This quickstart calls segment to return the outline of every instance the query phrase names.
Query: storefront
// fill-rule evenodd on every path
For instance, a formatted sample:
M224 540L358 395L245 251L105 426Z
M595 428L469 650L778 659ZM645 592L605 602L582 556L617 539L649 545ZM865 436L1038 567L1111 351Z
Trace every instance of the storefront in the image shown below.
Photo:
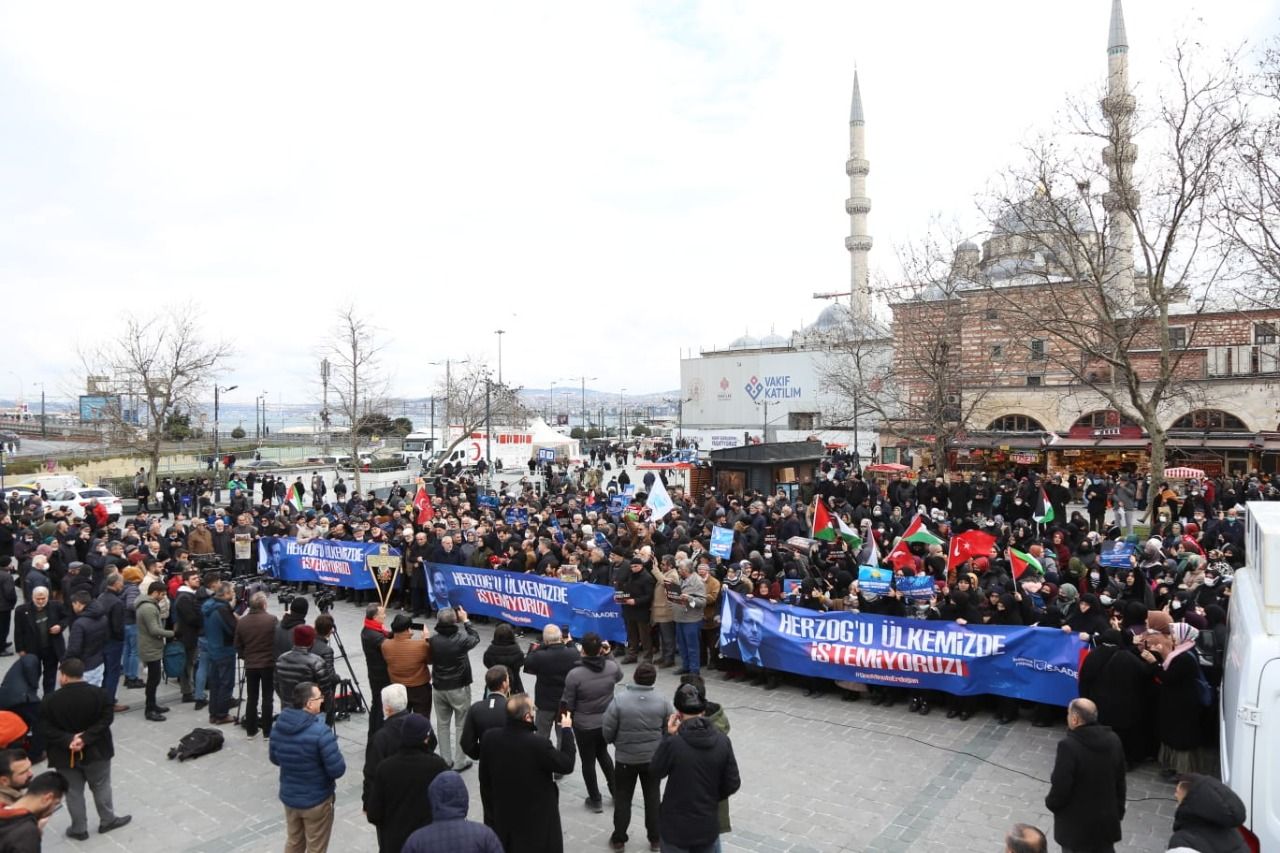
M992 432L962 434L950 443L948 453L948 469L970 475L984 473L992 477L1011 471L1015 477L1026 476L1032 472L1041 473L1045 472L1046 458L1044 451L1044 433L1024 434Z

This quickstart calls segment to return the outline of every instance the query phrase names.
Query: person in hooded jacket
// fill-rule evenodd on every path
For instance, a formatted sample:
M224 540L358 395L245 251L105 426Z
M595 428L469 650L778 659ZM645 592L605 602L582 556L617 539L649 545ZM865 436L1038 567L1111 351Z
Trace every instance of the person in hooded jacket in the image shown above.
M972 590L972 577L968 574L958 574L954 587L947 596L940 609L941 618L960 625L975 624L981 620L976 595ZM951 695L948 700L947 718L952 719L958 716L962 720L968 720L976 708L977 696Z
M90 684L101 687L105 670L105 651L110 631L107 614L102 604L92 598L87 591L82 590L75 593L70 600L75 617L69 628L65 657L79 659L85 667L84 680Z
M707 704L693 684L683 684L677 689L673 703L677 712L669 717L663 739L650 762L650 771L658 779L667 778L660 809L659 828L663 844L697 853L719 850L719 803L739 791L741 780L732 745L728 737L720 732L706 716Z
M1249 848L1239 831L1247 816L1246 807L1238 795L1222 782L1209 776L1190 773L1178 783L1174 795L1178 805L1173 818L1173 832L1167 845L1170 850L1183 848L1203 853L1248 853Z
M40 759L46 754L43 733L39 725L41 665L39 659L31 655L22 655L8 670L0 683L0 709L15 713L26 723L32 735L28 753L35 761Z
M432 816L431 823L415 831L408 839L402 849L401 853L497 853L504 853L500 840L490 827L466 819L469 806L469 798L466 786L460 775L453 771L445 771L435 777L427 788Z
M377 827L379 853L400 853L409 836L417 829L433 822L433 813L427 790L435 777L448 769L443 758L431 751L433 736L430 720L418 714L412 712L406 716L401 731L402 738L399 750L381 761L375 771L366 807L367 820Z
M613 698L615 686L622 678L621 666L610 656L611 647L594 632L588 632L581 640L581 661L566 675L562 703L575 716L573 729L581 759L582 774L588 793L585 803L587 808L597 813L604 812L596 771L597 762L604 775L611 796L614 788L614 767L608 751L602 728L604 714Z
M1098 724L1097 707L1089 699L1075 699L1068 706L1068 734L1059 742L1045 805L1054 816L1054 838L1066 853L1077 851L1110 852L1122 837L1122 823L1126 806L1126 770L1123 747L1118 737L1108 727Z

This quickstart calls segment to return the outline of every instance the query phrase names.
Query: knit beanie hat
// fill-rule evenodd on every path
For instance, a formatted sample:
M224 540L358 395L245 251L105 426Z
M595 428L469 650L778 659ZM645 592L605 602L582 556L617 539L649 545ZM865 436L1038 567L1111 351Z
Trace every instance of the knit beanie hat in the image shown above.
M298 625L293 630L292 638L294 645L298 647L309 648L314 644L316 636L315 629L308 625Z

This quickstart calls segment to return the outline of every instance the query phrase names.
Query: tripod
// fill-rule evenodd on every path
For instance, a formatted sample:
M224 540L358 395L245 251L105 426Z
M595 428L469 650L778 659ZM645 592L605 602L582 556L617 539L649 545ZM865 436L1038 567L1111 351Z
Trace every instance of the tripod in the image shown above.
M335 625L331 636L335 642L338 653L346 665L349 675L354 697L356 697L356 706L354 710L347 710L340 713L335 711L335 719L348 719L351 713L368 713L369 707L364 696L357 677L336 625ZM335 705L336 701L336 687L335 689Z

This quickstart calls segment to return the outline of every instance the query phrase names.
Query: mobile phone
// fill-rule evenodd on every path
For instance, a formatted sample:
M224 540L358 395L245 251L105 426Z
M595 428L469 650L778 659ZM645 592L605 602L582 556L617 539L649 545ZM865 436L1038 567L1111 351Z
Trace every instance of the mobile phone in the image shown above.
M570 713L569 707L565 701L561 700L559 704L559 707L557 715L557 720L562 720L566 714Z

